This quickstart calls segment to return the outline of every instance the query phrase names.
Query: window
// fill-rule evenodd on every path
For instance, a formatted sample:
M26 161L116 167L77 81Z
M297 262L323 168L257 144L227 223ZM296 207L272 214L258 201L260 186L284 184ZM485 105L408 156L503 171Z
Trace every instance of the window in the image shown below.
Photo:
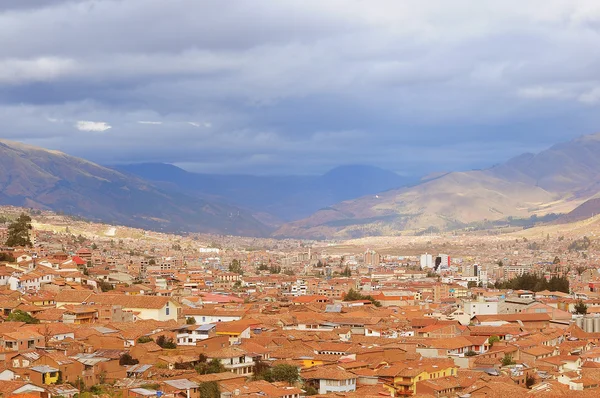
M166 315L168 316L170 314L170 310L167 306L166 311Z

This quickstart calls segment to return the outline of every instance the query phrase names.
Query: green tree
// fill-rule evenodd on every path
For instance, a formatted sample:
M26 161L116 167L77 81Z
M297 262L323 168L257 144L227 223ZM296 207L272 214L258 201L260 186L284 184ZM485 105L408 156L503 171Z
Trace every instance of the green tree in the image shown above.
M299 374L298 369L296 366L285 364L274 365L268 372L266 372L264 377L266 381L273 382L279 382L283 381L287 382L292 385L299 380Z
M281 267L281 266L274 265L269 268L269 272L272 274L277 274L281 273L282 268Z
M229 266L229 271L235 273L242 275L243 273L243 272L240 261L236 259L232 260Z
M588 308L586 304L580 299L581 300L578 300L574 307L575 311L575 315L576 314L584 315L587 314L587 310Z
M196 324L196 320L195 317L187 317L186 320L186 324L191 325L192 325Z
M477 287L477 282L473 281L469 281L467 284L467 288L470 289L476 287Z
M99 281L98 284L102 292L107 292L114 289L111 283L104 281Z
M347 265L340 275L346 277L351 277L352 275L352 271L350 269L348 265Z
M489 337L488 342L490 345L491 348L494 344L495 343L500 341L500 338L498 336L494 335Z
M318 395L318 390L314 387L312 385L308 385L304 387L305 393L306 396L311 396Z
M204 382L200 383L198 388L200 395L201 398L220 398L221 394L219 386L217 382L215 381L210 381L208 382Z
M527 388L531 388L535 383L535 381L536 381L534 376L530 374L526 378L526 383L525 383Z
M24 213L22 213L15 221L8 226L8 237L6 241L6 245L11 247L22 246L27 247L31 247L32 243L30 237L30 232L32 229L31 221L32 221L31 217Z
M119 365L123 366L126 365L135 365L139 363L139 361L131 356L130 354L126 352L121 355L119 359Z
M151 337L147 336L142 336L137 339L137 343L142 344L147 343L153 341L153 339Z
M16 260L11 254L7 253L0 253L0 262L5 262L14 263Z
M160 335L156 340L157 346L158 344L161 348L168 349L173 349L177 348L176 344L173 340L173 338L168 338L164 335Z
M195 367L196 372L199 374L207 374L222 373L226 371L226 370L222 363L217 359L215 358L207 362L202 362Z
M263 263L262 262L258 268L258 271L265 271L269 270L269 267L265 264Z
M502 362L502 366L508 366L513 365L515 364L515 360L514 362L512 355L508 354L504 354L506 355L502 358L501 364Z
M13 311L8 315L7 320L7 321L16 322L24 322L28 324L39 324L40 322L38 319L23 311L18 309Z
M377 307L381 307L381 303L375 299L370 295L364 295L360 293L352 288L346 293L346 294L343 299L343 301L349 301L366 300L371 301L371 303Z
M463 354L467 357L475 356L478 354L475 351L471 350L468 351L464 353L466 354Z

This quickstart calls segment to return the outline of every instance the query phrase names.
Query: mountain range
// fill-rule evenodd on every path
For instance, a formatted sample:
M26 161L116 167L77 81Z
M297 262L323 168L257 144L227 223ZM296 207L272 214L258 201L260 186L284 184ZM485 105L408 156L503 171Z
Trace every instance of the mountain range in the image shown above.
M421 233L468 228L485 228L521 220L567 222L593 216L600 209L600 148L600 133L559 144L537 154L523 154L492 168L462 172L439 173L417 181L371 166L341 166L319 176L272 176L226 175L193 173L169 164L153 163L122 165L106 167L59 152L0 139L0 203L59 211L95 220L171 232L205 232L254 236L292 237L313 239L328 238L344 239L372 235L397 235L403 233Z
M150 229L170 231L195 231L260 236L267 236L271 230L256 219L248 212L218 201L214 202L195 197L169 193L156 187L144 180L59 152L0 139L0 204L52 210L100 221Z
M451 172L414 186L391 190L375 196L371 195L330 206L320 210L309 217L283 225L273 235L280 237L289 236L309 238L347 238L371 235L393 235L403 231L414 233L480 226L493 221L509 220L513 218L528 218L556 213L589 214L577 207L590 199L595 198L600 191L600 134L579 137L569 142L558 144L537 154L525 154L489 169L464 172Z
M258 218L267 224L274 226L307 217L322 208L342 201L399 187L415 181L392 172L375 167L359 165L349 165L337 167L322 175L310 176L300 176L296 175L280 176L227 175L191 173L173 165L158 163L145 163L113 166L116 170L142 178L165 190L176 191L202 198L228 203L248 209Z

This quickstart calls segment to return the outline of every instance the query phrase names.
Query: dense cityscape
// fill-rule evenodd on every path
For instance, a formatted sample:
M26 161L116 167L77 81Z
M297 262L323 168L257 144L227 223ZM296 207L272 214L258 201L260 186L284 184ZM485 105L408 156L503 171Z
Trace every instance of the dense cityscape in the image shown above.
M290 398L331 394L342 396L492 397L509 394L545 396L595 394L600 380L600 305L597 243L575 229L558 231L549 225L509 234L443 234L418 237L370 238L348 241L277 240L216 235L173 235L96 223L48 212L5 207L2 214L4 246L0 274L2 322L0 340L5 366L0 375L0 388L9 393L72 397L84 394L141 397L181 396L190 397L266 396Z

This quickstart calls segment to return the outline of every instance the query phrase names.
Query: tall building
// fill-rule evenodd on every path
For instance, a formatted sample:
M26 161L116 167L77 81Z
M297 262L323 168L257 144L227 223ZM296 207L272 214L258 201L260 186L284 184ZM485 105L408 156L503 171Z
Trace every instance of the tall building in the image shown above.
M421 254L420 265L422 269L427 268L433 268L434 264L432 255L430 254L423 254L422 256Z
M364 254L364 261L365 265L375 266L379 266L381 259L379 253L378 253L373 250L367 250Z

